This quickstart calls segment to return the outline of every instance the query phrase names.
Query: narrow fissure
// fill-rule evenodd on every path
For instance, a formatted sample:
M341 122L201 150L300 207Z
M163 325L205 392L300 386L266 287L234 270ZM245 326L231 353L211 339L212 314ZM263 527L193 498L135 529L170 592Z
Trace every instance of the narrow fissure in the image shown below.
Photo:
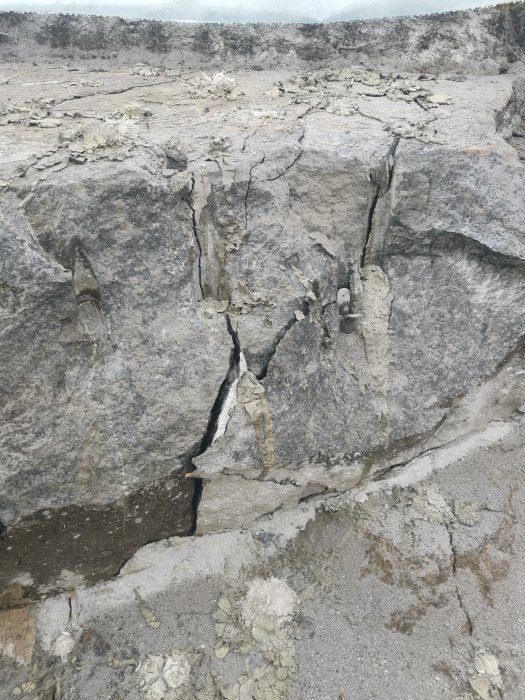
M371 181L373 185L372 198L368 212L367 223L365 238L360 261L360 268L364 268L368 255L368 251L371 241L375 213L379 198L388 192L391 186L394 172L394 160L397 148L401 139L397 136L391 144L384 158L388 171L388 177L386 187L381 194L381 184L376 181L372 171L370 174Z
M95 92L81 95L75 94L59 101L53 103L53 109L67 102L75 100L85 99L93 97L115 95L122 94L139 88L148 87L154 87L158 85L163 85L181 81L178 76L173 79L164 80L151 83L142 83L115 90L104 92Z
M204 288L202 278L202 263L203 249L198 234L198 226L195 208L193 205L193 197L195 189L195 178L192 173L191 180L192 183L190 193L185 201L190 209L192 217L192 223L193 235L198 251L198 281L202 299L205 299Z
M365 264L373 226L373 222L375 211L379 197L380 190L380 186L373 181L373 194L368 213L366 233L360 263L360 267L363 268Z
M466 619L469 633L472 637L474 628L472 620L464 604L459 588L455 579L457 570L457 556L455 546L453 540L453 535L450 524L446 524L449 540L452 558L452 573L454 580L454 584L456 596L460 610L462 611Z
M265 156L263 156L261 160L257 163L250 167L249 178L248 182L245 196L244 200L245 220L245 229L249 228L248 227L248 200L250 192L253 176L253 172L255 168L263 164L265 160Z
M68 624L71 625L73 620L73 610L72 595L67 596L68 610Z
M285 170L274 177L268 179L268 182L272 182L284 176L291 169L295 166L302 156L304 151L302 149L300 152L295 158L285 169Z
M273 345L261 370L256 376L258 380L262 380L266 377L270 363L275 355L280 343L284 338L288 332L299 320L294 316L281 328L277 334ZM310 308L307 302L304 302L301 310L304 316L309 316Z
M230 317L226 314L226 326L232 340L232 346L228 371L225 378L221 384L216 398L211 409L206 429L202 438L189 452L184 459L184 473L187 478L192 478L191 474L198 469L194 463L195 458L205 453L212 443L217 430L220 415L231 386L237 377L239 369L241 354L241 348L237 332L233 328ZM197 529L198 517L198 511L204 488L203 478L193 478L194 487L191 505L191 523L188 535L194 535Z
M395 162L395 157L398 146L400 142L400 137L396 137L393 142L387 154L389 165L389 169L388 184L387 191L390 190L393 178Z
M196 532L198 521L198 511L200 503L202 496L204 484L203 483L203 479L195 477L193 480L194 484L194 489L193 496L191 502L191 523L190 528L188 532L188 536L193 536Z

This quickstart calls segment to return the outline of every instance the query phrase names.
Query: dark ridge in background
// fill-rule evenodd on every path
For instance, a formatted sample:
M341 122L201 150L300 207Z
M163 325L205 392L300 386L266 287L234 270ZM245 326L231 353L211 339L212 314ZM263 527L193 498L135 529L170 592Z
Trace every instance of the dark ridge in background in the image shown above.
M523 59L525 48L525 2L516 2L483 8L415 17L403 17L320 24L197 24L83 15L0 12L0 60L4 62L34 61L46 63L79 60L102 67L134 64L138 61L152 62L165 68L206 69L227 68L258 70L298 66L308 63L330 61L342 57L350 63L417 71L437 69L495 73L506 70L506 65Z
M409 16L453 11L494 4L483 0L476 4L475 0L373 0L367 3L362 1L355 5L349 1L346 7L330 10L330 2L321 4L322 11L314 12L313 4L297 1L289 4L283 9L281 0L261 0L253 3L255 7L246 7L249 3L240 3L235 7L210 7L206 0L181 0L141 3L134 0L127 4L112 2L104 3L99 0L77 0L35 2L31 0L8 0L0 3L0 10L23 11L35 11L51 13L97 14L166 21L182 21L224 23L250 23L259 22L268 23L279 22L312 23L380 18L396 16Z

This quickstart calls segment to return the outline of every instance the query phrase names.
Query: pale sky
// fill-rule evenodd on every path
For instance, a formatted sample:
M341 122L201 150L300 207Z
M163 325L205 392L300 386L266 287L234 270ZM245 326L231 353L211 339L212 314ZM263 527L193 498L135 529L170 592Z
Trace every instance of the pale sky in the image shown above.
M367 5L373 6L376 0L289 0L285 3L268 0L201 0L200 4L212 7L241 7L245 9L265 9L269 7L279 7L287 11L323 17L345 9ZM495 5L499 0L452 0L434 0L433 5L441 7L438 11L444 11L462 8ZM407 4L406 0L388 0L378 3L383 6L389 5L394 12L397 6L403 6ZM414 8L426 4L420 0L414 0L411 4ZM124 5L129 4L129 0L117 0ZM191 0L187 3L191 5ZM417 14L417 9L413 10Z
M320 20L342 11L352 12L354 8L358 16L369 17L402 14L419 14L494 5L499 0L286 0L207 0L133 0L108 0L113 14L116 7L123 15L134 16L141 16L141 10L149 18L155 15L156 8L187 8L189 15L197 13L205 17L206 9L233 11L237 8L245 13L274 12L306 16ZM104 13L105 0L0 0L0 10L15 9L52 11L91 12Z

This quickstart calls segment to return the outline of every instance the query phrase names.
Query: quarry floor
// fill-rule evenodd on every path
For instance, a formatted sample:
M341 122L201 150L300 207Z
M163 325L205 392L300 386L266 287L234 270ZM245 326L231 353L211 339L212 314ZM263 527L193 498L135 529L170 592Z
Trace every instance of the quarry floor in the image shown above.
M223 74L210 67L210 72L165 70L161 67L139 64L131 68L111 69L91 68L87 65L50 65L0 64L2 99L0 105L0 187L21 178L29 189L53 172L99 159L122 160L136 147L153 149L176 131L182 145L189 150L188 165L210 155L210 144L231 140L229 147L249 153L252 147L249 140L257 136L254 154L267 134L269 139L296 132L299 137L306 127L339 131L373 138L386 132L425 143L446 143L451 147L492 141L501 147L500 140L491 139L492 126L487 125L504 109L512 93L513 74L464 76L452 73L441 75L385 73L332 61L307 72L267 70Z
M520 698L524 697L525 567L525 422L516 418L508 422L501 438L484 440L429 478L409 487L389 482L374 490L319 503L304 503L298 511L284 512L259 520L252 528L193 538L176 538L144 547L129 561L117 579L47 600L29 609L3 611L0 639L5 656L0 660L1 697L120 698L160 697L207 698L268 697L316 700L454 698ZM247 623L243 605L250 587L264 586L266 581L293 592L293 605L280 616L269 611L258 631ZM144 684L144 660L150 657L161 666L168 656L185 659L181 684L165 695L149 694Z

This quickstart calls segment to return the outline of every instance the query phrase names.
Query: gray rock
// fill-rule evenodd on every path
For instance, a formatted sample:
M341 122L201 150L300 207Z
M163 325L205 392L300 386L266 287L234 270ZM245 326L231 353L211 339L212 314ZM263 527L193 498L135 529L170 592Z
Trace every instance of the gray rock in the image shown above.
M441 16L317 27L201 27L93 18L1 14L0 27L8 36L3 76L6 99L0 110L1 260L1 422L0 504L3 605L113 576L140 546L166 537L245 527L260 517L329 494L340 493L399 472L416 457L510 419L524 403L523 321L525 244L524 171L520 148L524 111L521 21L522 3L507 12L497 8ZM371 42L354 56L347 47L366 30ZM22 61L38 56L49 62L30 67ZM256 60L262 71L242 71ZM210 76L195 70L206 60Z
M138 542L191 531L193 515L191 505L193 484L176 476L190 467L190 460L206 432L213 400L228 370L232 345L223 316L202 316L195 275L195 254L187 185L156 179L138 163L134 166L93 163L37 189L25 211L17 209L12 196L4 196L2 233L3 361L2 487L2 519L9 533L2 546L17 556L46 560L51 554L35 554L36 538L47 542L56 556L60 550L83 573L91 553L101 555L109 574L107 549L112 549L114 571L136 548ZM72 569L57 556L52 568ZM13 576L9 567L2 567L3 581ZM67 532L61 545L56 533ZM66 554L74 542L76 554ZM106 538L120 543L110 547Z

